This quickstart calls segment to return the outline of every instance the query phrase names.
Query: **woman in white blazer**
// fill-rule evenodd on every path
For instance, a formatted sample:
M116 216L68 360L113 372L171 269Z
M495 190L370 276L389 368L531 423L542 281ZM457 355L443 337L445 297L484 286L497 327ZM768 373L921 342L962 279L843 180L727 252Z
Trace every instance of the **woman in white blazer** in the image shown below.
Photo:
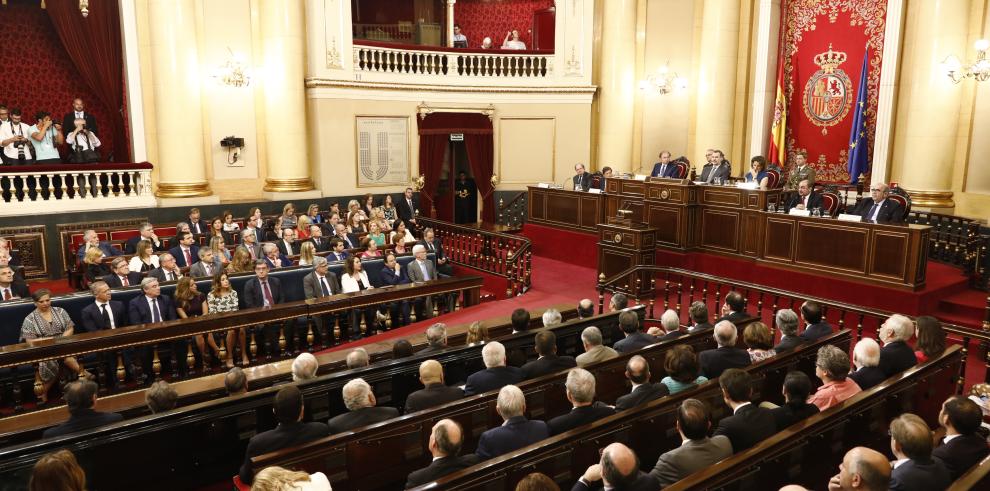
M340 279L342 291L346 293L357 292L374 288L368 279L367 272L363 270L360 256L353 256L345 260L345 272ZM350 315L350 340L359 339L363 336L360 327L360 320L362 313L365 321L365 334L372 335L377 328L377 307L369 305L369 307L353 309Z

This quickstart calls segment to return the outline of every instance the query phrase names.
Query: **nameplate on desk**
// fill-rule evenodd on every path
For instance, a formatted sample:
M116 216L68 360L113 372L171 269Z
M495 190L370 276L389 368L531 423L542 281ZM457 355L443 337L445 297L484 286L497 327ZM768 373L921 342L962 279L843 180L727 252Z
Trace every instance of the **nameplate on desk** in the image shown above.
M645 181L647 177L646 175L636 174L634 177L635 180L641 181Z
M547 183L540 182L542 183L538 183L538 188L543 188L545 189L550 187L551 186Z
M806 210L802 210L795 208L791 208L788 213L790 215L800 216L804 216L806 217L810 216L810 210L804 209Z
M862 217L859 215L842 213L837 216L837 219L843 221L859 222L862 221Z
M587 191L591 194L601 194L602 192L602 190L598 188L591 188Z
M758 188L758 184L754 182L742 182L740 183L736 183L736 187L738 188L745 189L756 189Z

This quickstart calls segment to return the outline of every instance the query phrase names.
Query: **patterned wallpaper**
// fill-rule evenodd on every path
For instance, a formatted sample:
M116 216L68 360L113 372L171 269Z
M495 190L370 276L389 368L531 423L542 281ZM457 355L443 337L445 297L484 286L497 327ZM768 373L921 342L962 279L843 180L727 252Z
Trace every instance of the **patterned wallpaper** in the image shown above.
M458 0L454 7L455 11L454 18L456 23L460 25L464 34L468 37L469 47L474 48L480 47L484 37L491 37L494 45L498 48L502 44L507 32L513 29L519 30L520 40L524 42L528 48L532 49L532 18L535 11L544 9L554 6L554 0Z

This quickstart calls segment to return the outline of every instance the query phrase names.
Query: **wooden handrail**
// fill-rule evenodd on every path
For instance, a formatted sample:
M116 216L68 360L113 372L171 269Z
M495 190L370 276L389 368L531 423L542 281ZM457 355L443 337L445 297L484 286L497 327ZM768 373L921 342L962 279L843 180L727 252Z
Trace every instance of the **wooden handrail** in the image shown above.
M424 217L418 217L420 225L433 228L437 237L444 241L445 250L450 261L463 266L472 268L508 279L507 296L512 296L528 289L531 284L532 249L530 240L524 236L511 234L475 227L466 226Z
M957 479L946 491L967 491L975 489L986 489L988 477L990 474L990 456L988 456Z

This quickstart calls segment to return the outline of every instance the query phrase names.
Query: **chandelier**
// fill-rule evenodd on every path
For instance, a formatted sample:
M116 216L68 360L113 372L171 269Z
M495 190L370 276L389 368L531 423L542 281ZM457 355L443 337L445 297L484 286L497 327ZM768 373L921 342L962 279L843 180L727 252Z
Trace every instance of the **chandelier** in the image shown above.
M639 82L639 89L644 91L651 90L661 95L667 94L674 90L684 90L687 86L687 79L678 76L676 72L670 71L669 66L666 64L659 67L655 72Z
M241 57L237 56L228 48L230 54L230 58L225 63L221 65L213 75L213 78L223 85L240 88L248 86L251 81L251 75L248 67Z
M990 60L987 59L987 52L990 47L990 40L982 39L973 43L977 53L976 61L972 63L964 65L955 55L949 55L942 63L942 68L953 83L958 84L967 78L971 78L979 82L982 82L990 79Z

